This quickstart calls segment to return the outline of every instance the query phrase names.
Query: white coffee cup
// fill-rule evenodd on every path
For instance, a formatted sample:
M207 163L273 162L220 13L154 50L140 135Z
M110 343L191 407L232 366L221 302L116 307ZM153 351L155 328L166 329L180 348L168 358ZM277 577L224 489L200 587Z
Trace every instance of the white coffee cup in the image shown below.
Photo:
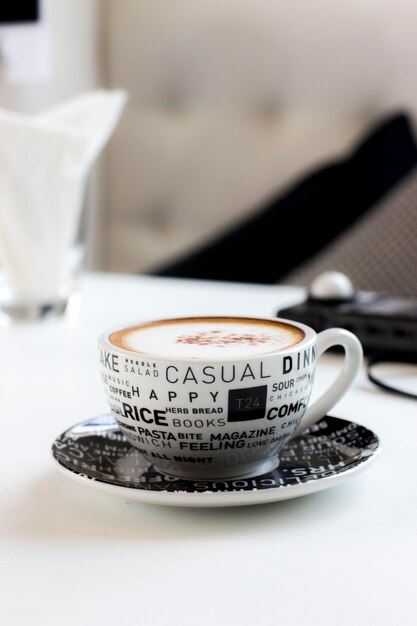
M313 424L328 412L347 391L362 363L362 348L358 339L350 332L338 328L328 329L318 334L306 325L278 318L197 317L161 320L116 328L105 333L100 339L100 369L109 405L123 433L145 458L160 471L174 476L193 479L243 478L271 471L279 464L279 452L289 439ZM309 406L317 360L323 352L335 346L342 346L346 352L340 374L327 391Z

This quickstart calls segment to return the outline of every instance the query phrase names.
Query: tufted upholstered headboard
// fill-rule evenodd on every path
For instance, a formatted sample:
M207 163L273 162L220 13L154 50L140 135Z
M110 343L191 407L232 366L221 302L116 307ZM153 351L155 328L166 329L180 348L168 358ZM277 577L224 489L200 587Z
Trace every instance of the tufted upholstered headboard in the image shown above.
M417 57L417 3L413 0L308 0L299 3L289 0L105 0L107 78L110 85L128 88L131 95L127 110L108 151L106 184L105 263L108 270L143 271L192 247L256 207L257 203L318 163L337 156L351 144L371 121L396 108L405 108L414 115L417 110L417 78L415 72Z

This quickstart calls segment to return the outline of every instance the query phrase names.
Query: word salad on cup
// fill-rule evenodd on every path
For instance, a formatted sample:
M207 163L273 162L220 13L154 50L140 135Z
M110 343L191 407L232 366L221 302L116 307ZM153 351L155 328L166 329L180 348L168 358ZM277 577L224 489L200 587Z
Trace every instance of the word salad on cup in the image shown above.
M213 479L254 476L270 471L279 464L279 452L289 439L320 419L347 391L360 367L362 360L362 350L359 340L351 333L342 329L328 329L319 334L307 326L287 320L231 317L197 317L154 321L109 331L100 338L100 369L109 404L121 430L142 455L160 471L177 477ZM345 349L344 364L335 382L318 400L309 405L317 360L324 351L338 344Z

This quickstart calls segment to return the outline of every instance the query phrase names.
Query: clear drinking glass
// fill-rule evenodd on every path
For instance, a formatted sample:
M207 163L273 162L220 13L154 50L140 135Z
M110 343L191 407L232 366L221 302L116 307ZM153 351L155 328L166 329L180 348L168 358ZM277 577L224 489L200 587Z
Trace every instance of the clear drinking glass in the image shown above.
M73 181L61 191L64 196L61 206L57 206L55 211L42 212L42 206L28 207L28 211L8 212L6 207L0 207L0 267L0 316L14 319L36 319L53 314L60 314L65 312L70 297L75 291L77 277L83 267L85 254L85 245L81 223L81 216L84 203L85 189L85 176ZM26 201L30 204L30 196Z

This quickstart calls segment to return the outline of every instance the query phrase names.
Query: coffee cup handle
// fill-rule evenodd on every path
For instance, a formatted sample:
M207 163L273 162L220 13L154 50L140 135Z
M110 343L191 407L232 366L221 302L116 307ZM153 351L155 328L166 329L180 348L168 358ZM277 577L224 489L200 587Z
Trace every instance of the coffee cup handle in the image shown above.
M329 389L309 406L299 426L293 435L296 436L323 417L341 398L345 393L352 383L362 364L363 352L361 344L357 337L348 331L340 328L326 329L317 335L317 360L327 350L335 346L342 346L345 351L344 363L341 371Z

